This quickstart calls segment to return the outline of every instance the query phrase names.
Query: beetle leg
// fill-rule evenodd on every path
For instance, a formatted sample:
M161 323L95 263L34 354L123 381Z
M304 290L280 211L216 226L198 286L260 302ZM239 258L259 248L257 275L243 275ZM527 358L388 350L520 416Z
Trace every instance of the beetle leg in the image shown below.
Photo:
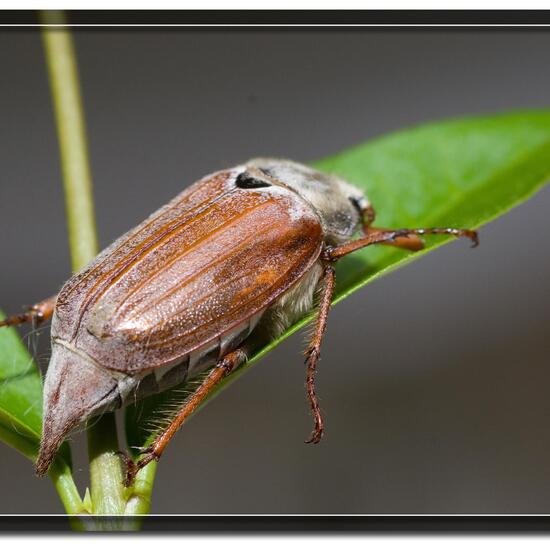
M373 206L369 204L369 205L362 209L361 211L363 226L365 233L374 221L376 217L376 212Z
M17 325L29 322L39 323L48 319L52 316L57 298L57 295L56 295L35 304L27 309L27 311L21 314L10 316L3 320L0 320L0 327Z
M408 236L404 236L398 237L393 241L386 242L382 244L399 248L415 252L424 249L424 243L422 239L416 235L410 235ZM392 230L381 228L370 227L366 227L364 230L364 235L367 236L372 234L381 232L385 233Z
M306 362L307 367L306 386L309 401L314 419L314 427L310 436L306 443L317 443L321 440L323 433L323 421L315 390L314 383L317 363L320 357L320 352L322 339L326 329L328 314L331 306L335 283L335 271L333 265L325 265L323 280L324 285L320 302L318 314L314 333L311 341L306 351Z
M409 229L385 230L379 229L369 233L363 237L335 247L327 247L323 253L323 258L327 261L334 261L350 253L365 247L375 244L386 244L391 242L395 242L399 239L404 237L428 235L429 234L438 234L451 235L457 237L464 237L469 238L472 242L472 247L477 246L479 242L477 232L471 230L448 228L423 228L419 229Z
M166 446L188 417L193 413L223 378L246 360L246 355L243 349L237 349L224 356L209 373L198 388L187 398L182 408L177 415L163 432L157 436L152 445L145 449L143 457L135 463L130 458L125 455L123 459L126 468L125 485L130 486L133 482L138 472L153 460L158 461L164 451Z
M393 241L387 242L383 244L412 251L418 251L424 248L424 242L416 235L411 235L407 236L399 237ZM362 209L362 227L364 236L377 232L387 232L388 229L372 227L372 224L376 217L376 212L372 205L369 205Z

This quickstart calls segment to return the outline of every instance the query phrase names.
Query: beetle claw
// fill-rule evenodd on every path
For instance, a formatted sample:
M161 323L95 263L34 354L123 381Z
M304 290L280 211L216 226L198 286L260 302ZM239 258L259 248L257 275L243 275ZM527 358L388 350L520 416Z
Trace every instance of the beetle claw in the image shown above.
M142 469L153 460L158 460L159 457L155 454L153 447L148 447L142 450L145 455L136 462L126 453L122 451L117 452L121 457L124 467L124 479L123 483L125 487L130 487L134 482L138 473Z
M312 432L309 439L304 442L307 444L318 444L321 440L323 436L323 428L319 426L315 426L315 427Z
M131 464L127 464L126 472L123 483L125 487L129 487L133 485L136 476L138 471L136 465L132 460Z
M117 451L116 453L120 458L122 463L123 469L123 475L124 479L123 483L126 488L133 484L134 479L137 474L137 468L136 464L132 458L124 451Z

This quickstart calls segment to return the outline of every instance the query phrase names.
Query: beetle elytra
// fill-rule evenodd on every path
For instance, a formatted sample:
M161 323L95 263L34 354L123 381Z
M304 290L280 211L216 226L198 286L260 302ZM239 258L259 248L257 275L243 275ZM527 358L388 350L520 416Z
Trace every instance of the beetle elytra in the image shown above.
M222 378L246 360L252 336L261 331L273 339L313 308L316 289L321 290L314 333L306 352L306 388L315 424L308 442L319 443L323 433L323 421L315 392L314 378L335 284L334 262L351 252L375 244L386 244L414 251L423 247L421 235L440 234L469 237L477 245L476 231L446 228L392 230L373 227L374 209L363 192L344 180L288 160L261 158L204 177L112 244L80 272L72 276L57 295L32 307L27 313L6 319L0 326L52 318L51 331L52 354L45 381L43 427L36 469L39 476L47 472L61 443L74 428L91 417L189 380L204 372L209 372L164 432L159 435L137 463L126 458L126 484L130 484L138 471L152 460L158 460L172 436Z

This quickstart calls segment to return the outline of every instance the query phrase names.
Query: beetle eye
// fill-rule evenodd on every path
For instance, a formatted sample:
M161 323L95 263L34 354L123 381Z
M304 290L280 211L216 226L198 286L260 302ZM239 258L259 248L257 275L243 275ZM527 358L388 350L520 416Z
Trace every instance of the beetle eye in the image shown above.
M269 182L263 181L256 178L245 172L242 172L236 179L235 184L238 188L245 189L250 189L270 187L271 185Z

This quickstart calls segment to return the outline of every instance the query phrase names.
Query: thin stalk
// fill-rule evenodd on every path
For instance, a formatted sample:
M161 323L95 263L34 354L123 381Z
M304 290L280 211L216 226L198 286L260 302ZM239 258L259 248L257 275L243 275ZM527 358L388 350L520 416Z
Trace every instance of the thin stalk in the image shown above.
M71 468L64 460L57 458L50 468L48 474L54 485L60 497L66 511L70 515L69 520L71 526L74 531L85 531L85 525L77 515L83 515L88 513L83 503L79 494L73 478Z
M70 32L66 27L43 27L42 33L54 108L63 177L72 268L77 271L84 267L98 252L91 179L83 109L74 46ZM88 451L90 463L90 477L93 512L101 514L120 514L124 512L126 504L122 482L119 459L116 455L118 444L114 415L106 414L99 421L95 421L88 430ZM43 24L66 25L63 12L42 12L40 16Z
M61 458L57 458L50 468L48 474L56 489L68 514L83 514L87 513L82 500L75 485L70 466Z
M54 109L63 178L70 250L73 271L78 271L88 263L98 252L91 179L84 117L79 84L76 58L71 33L66 28L44 27L42 32ZM43 24L66 24L63 12L41 12L41 20Z
M118 441L114 414L110 413L102 415L99 419L92 419L87 430L88 438L88 452L90 460L90 470L92 513L97 514L119 515L124 513L126 503L125 494L126 490L123 483L120 459L116 453L118 449Z

